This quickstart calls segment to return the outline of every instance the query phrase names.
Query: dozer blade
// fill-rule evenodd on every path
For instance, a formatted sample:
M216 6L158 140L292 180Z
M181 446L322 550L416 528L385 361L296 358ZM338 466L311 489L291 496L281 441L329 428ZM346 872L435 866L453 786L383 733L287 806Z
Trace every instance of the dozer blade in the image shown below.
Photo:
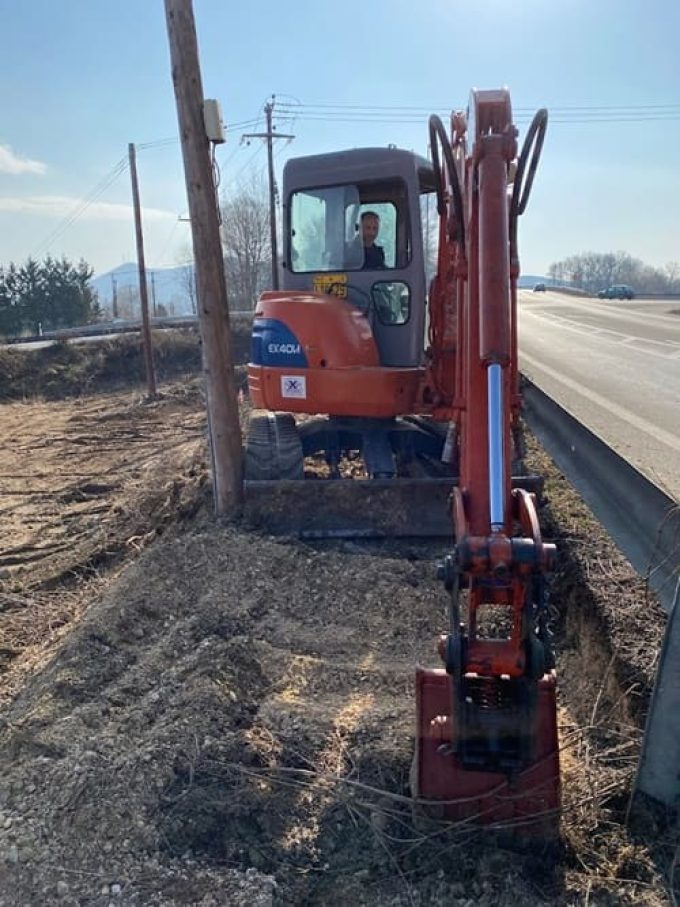
M291 414L252 411L249 421L245 449L244 517L247 524L274 534L283 534L306 538L452 538L453 528L449 499L456 480L455 476L428 475L432 462L440 457L443 440L430 424L413 419L385 420L315 418L298 424ZM328 448L361 450L369 474L380 473L380 469L370 469L367 460L375 459L373 466L385 467L384 473L395 468L394 449L426 457L418 466L425 474L416 477L365 478L305 478L305 457L323 454ZM538 476L513 477L513 485L541 495L543 483Z
M283 534L309 538L451 537L452 527L449 505L449 497L454 483L452 479L424 478L420 479L325 479L245 481L245 519L248 524L275 534Z
M416 810L429 818L488 826L517 835L541 836L550 839L558 834L560 802L560 787L554 674L546 674L538 683L538 693L532 731L534 746L532 759L524 769L510 774L464 768L456 754L455 721L452 712L451 682L445 670L418 668L416 674L416 746L412 769L411 784Z

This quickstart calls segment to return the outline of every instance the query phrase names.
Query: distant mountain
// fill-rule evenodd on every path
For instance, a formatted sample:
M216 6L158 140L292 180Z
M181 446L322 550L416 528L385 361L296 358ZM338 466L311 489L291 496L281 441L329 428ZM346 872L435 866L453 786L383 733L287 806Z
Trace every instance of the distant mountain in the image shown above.
M155 299L157 312L161 306L168 315L193 314L191 287L192 264L173 268L147 269L147 289L150 309ZM113 315L113 306L114 284L117 298L118 316L123 317L138 315L140 310L138 269L136 263L125 263L106 273L98 276L91 281L91 285L98 293L100 305L108 315Z

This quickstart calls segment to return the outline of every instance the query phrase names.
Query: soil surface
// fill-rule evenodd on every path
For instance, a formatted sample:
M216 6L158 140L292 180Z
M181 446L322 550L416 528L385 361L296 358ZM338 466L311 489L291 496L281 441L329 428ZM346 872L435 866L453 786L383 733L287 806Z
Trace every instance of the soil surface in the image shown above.
M541 450L531 443L530 466L548 477L545 535L559 544L559 565L551 590L557 658L564 807L559 842L495 840L489 832L459 825L424 826L412 818L408 775L413 751L414 665L437 665L435 642L445 625L446 595L435 574L442 544L342 542L311 545L213 522L206 463L204 406L196 380L162 385L160 399L146 403L138 390L49 402L29 399L0 406L0 496L0 904L175 905L333 904L338 905L663 905L673 903L672 884L678 851L676 837L650 810L626 826L625 819L664 618L635 574Z

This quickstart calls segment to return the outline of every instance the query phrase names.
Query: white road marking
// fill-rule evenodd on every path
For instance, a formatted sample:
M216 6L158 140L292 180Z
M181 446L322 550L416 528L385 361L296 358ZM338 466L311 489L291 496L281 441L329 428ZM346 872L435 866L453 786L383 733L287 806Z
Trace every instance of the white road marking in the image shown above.
M589 400L593 403L625 421L646 434L669 446L674 450L680 452L680 438L662 429L645 419L611 401L574 380L549 367L528 354L520 352L520 360L537 369Z
M625 344L636 344L655 345L661 348L658 352L642 346L638 347L638 352L643 352L661 359L676 359L680 354L680 344L670 340L655 340L638 337L602 327L590 326L573 321L566 317L555 313L533 312L522 313L534 318L556 324L575 333L590 336L598 336L606 338L612 343Z

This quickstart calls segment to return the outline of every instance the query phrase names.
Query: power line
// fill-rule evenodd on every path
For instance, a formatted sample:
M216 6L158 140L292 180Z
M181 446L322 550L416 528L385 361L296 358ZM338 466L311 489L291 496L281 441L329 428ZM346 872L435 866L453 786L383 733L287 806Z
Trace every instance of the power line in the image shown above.
M588 105L554 106L549 109L559 111L626 111L663 110L680 110L680 104L666 104L662 105ZM533 108L516 108L523 110L530 110Z
M257 154L252 155L241 169L232 177L229 176L227 169L236 156L244 148L243 141L243 137L241 140L233 149L229 155L219 163L220 170L225 172L226 179L226 183L236 180L240 175L252 161ZM234 129L238 127L247 128L259 128L263 122L263 116L258 107L256 115L250 120L229 124L228 128Z
M550 111L552 122L603 122L624 120L647 121L675 120L680 119L680 107L676 111L658 112L652 112L612 111L600 113L578 114L562 113ZM423 116L414 114L381 114L366 112L358 112L354 114L338 114L300 111L289 119L300 119L304 121L342 122L413 123L423 122ZM519 121L529 121L534 114L525 114L514 110L515 119ZM441 111L433 111L429 112L441 113Z
M285 109L298 111L302 109L313 110L353 110L370 112L377 111L402 111L425 112L432 110L452 110L452 105L411 106L407 105L364 105L323 103L311 104L301 102L294 104L284 101L279 104L280 109ZM680 110L680 104L614 105L554 105L549 107L550 111L617 111L664 110ZM536 109L533 107L526 107L514 106L512 110L531 113Z
M163 260L177 229L179 225L179 220L175 220L158 256L157 259L161 261Z
M114 166L93 188L88 194L81 199L57 225L34 249L31 253L31 257L39 257L78 220L129 167L129 162L127 156L120 159ZM175 136L156 140L138 145L137 150L144 150L172 145L179 142L179 138ZM263 117L259 116L232 124L231 128L245 127L247 128L260 122Z
M220 169L226 171L226 169L239 152L245 147L242 140L234 146L229 156L222 160L220 164ZM250 121L253 126L256 127L261 123L263 118L261 116L254 120Z
M274 160L278 160L281 155L285 150L292 140L293 139L289 139L285 144L278 147L274 153Z
M233 123L226 123L227 131L230 129L235 129L241 127L246 128L251 126L256 125L262 121L262 115L260 114L252 119Z
M551 124L580 124L603 123L624 123L671 122L680 120L680 110L677 114L664 116L658 115L614 115L583 117L551 115ZM362 123L382 125L418 125L424 122L423 117L340 116L327 116L299 114L296 119L302 122L345 123ZM514 118L517 124L529 123L533 117L526 115L516 114Z
M136 146L137 150L144 150L162 147L179 143L179 136L173 136L138 144ZM256 125L262 119L259 117L233 123L226 123L227 135L230 129L249 128Z
M287 117L309 121L347 123L352 122L356 123L367 122L381 124L409 124L422 122L422 114L434 112L448 114L452 108L421 107L398 105L387 105L291 104L283 102L279 107ZM557 106L549 108L552 123L586 123L675 121L680 119L680 105L676 104L660 105L635 105ZM518 123L526 122L533 117L534 108L515 107L513 112Z
M231 178L227 180L227 183L232 182L236 182L241 175L251 164L260 152L264 150L264 144L258 144L254 152L243 165Z
M92 189L90 193L77 203L71 211L35 249L31 254L31 257L37 257L47 250L51 244L65 232L125 171L130 166L126 157L120 159L108 174Z
M244 147L242 143L239 143L232 149L230 154L222 160L220 164L220 168L226 172L228 167L240 151L242 151Z
M175 136L144 143L141 143L136 146L137 150L145 150L173 145L179 143L179 137Z

